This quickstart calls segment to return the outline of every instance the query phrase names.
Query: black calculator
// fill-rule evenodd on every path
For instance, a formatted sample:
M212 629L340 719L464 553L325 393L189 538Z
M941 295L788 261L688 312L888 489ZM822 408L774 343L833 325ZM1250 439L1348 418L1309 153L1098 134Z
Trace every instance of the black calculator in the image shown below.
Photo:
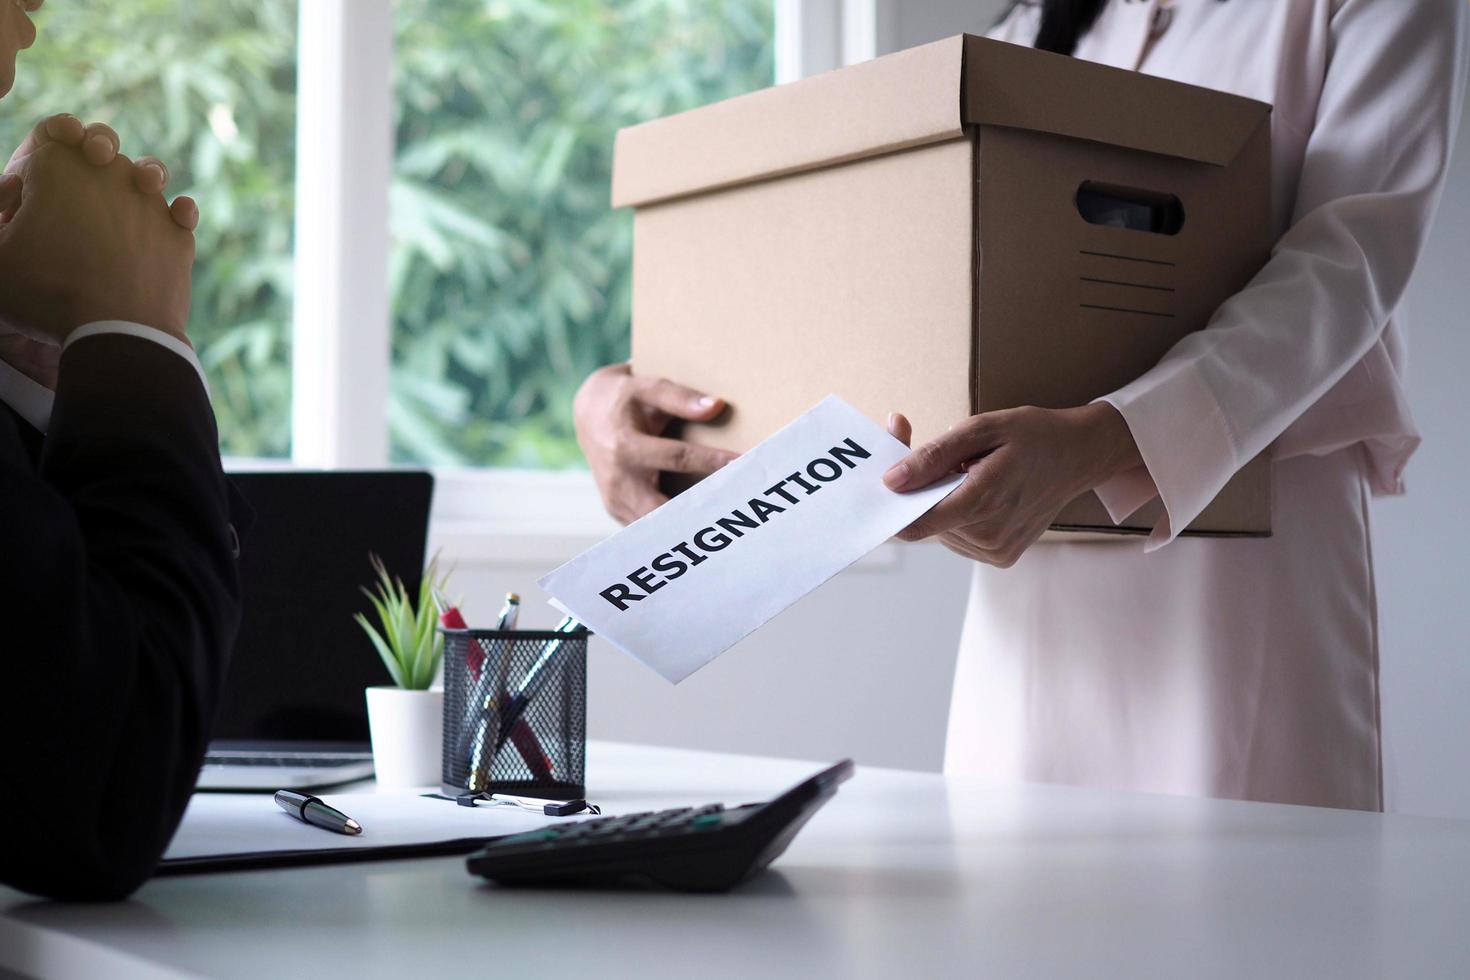
M783 852L798 831L853 772L852 760L845 760L809 778L773 800L726 809L720 804L589 819L495 839L467 860L468 871L506 886L660 887L680 891L716 892L729 890L768 865Z

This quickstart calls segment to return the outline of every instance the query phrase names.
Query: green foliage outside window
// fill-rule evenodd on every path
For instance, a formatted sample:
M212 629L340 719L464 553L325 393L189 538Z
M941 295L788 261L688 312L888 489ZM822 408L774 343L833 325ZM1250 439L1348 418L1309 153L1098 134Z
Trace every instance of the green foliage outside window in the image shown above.
M296 0L129 0L115 3L68 1L47 4L35 17L40 33L35 47L19 55L16 87L0 104L0 152L7 156L39 117L68 111L88 122L103 121L117 129L125 155L155 155L171 168L169 195L192 194L201 208L189 333L209 377L225 453L247 456L283 456L290 451L290 339L295 126Z
M396 461L542 467L579 463L570 417L571 395L590 369L628 356L631 217L608 208L612 145L617 128L769 85L772 74L772 0L395 0L395 177L391 188L393 356L389 420ZM287 456L290 448L290 353L297 0L129 0L125 3L69 1L47 4L36 17L41 36L35 48L21 54L16 90L0 104L0 147L9 152L38 117L62 110L115 126L127 155L155 154L172 169L170 193L194 195L202 208L190 333L209 375L225 453L241 456Z
M400 0L396 5L396 173L392 189L394 358L390 420L394 458L401 461L540 467L579 463L569 410L576 387L592 368L628 357L631 215L608 209L612 146L618 128L766 86L773 80L772 0Z

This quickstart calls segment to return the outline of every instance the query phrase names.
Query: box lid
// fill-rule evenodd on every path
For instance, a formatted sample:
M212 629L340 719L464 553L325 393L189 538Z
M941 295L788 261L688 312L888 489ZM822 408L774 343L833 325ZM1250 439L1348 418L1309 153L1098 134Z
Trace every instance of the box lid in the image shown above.
M1007 126L1082 138L1219 165L1227 164L1269 113L1271 107L1249 99L979 37L960 35L855 65L620 130L615 144L612 202L614 207L636 206L836 164L963 136L967 125Z
M1073 137L1222 166L1228 165L1271 112L1271 106L1252 99L1013 44L964 35L965 72L962 114L967 123L1011 127Z

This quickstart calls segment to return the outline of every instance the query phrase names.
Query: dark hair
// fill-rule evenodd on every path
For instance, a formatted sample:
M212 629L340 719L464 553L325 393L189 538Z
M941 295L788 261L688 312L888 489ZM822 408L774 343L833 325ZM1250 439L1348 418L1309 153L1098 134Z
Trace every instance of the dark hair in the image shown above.
M1042 8L1041 23L1033 46L1038 49L1072 56L1081 37L1092 27L1108 0L1039 0ZM1022 3L1029 0L1018 0L1007 9L1002 19Z
M1093 25L1107 0L1044 0L1040 27L1034 45L1038 49L1068 55L1072 55L1079 40Z

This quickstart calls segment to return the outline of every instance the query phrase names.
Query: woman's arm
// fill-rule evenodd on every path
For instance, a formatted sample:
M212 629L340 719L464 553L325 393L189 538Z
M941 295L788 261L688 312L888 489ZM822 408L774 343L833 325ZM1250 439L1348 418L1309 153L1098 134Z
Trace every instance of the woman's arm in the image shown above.
M1374 346L1403 295L1423 247L1446 175L1466 81L1466 9L1459 0L1392 3L1346 0L1331 19L1329 64L1298 184L1290 227L1257 277L1219 309L1207 328L1184 337L1154 369L1104 399L1123 414L1147 469L1124 475L1096 488L1115 519L1123 518L1158 492L1167 512L1166 525L1155 529L1152 547L1165 543L1193 520L1239 468L1267 447L1331 388Z

